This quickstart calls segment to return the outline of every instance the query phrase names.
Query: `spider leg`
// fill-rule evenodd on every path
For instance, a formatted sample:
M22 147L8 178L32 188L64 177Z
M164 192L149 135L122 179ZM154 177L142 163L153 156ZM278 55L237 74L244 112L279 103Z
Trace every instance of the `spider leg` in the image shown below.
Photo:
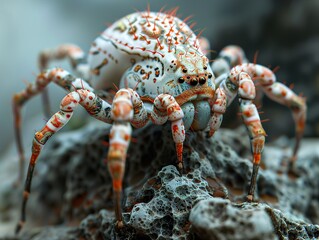
M264 147L266 133L263 128L260 119L258 111L253 101L256 95L255 86L250 77L247 73L241 71L238 75L239 88L238 92L240 104L240 109L242 113L242 117L245 124L248 130L251 140L252 149L253 155L253 168L250 185L247 197L247 201L254 201L254 194L257 180L257 176L261 159L261 153Z
M292 112L293 117L295 124L295 143L290 161L292 167L297 159L297 156L300 145L301 140L304 132L306 117L307 108L305 98L301 97L296 94L288 87L280 82L276 82L275 74L267 68L266 68L259 65L255 67L260 69L255 71L260 71L267 77L258 79L261 84L262 89L267 96L273 100L277 102L290 108Z
M43 128L38 133L37 131L33 140L32 153L30 159L27 176L24 189L21 215L21 219L16 229L16 234L20 231L24 223L26 218L25 211L27 202L30 192L31 185L34 168L39 155L44 145L51 136L60 129L68 122L71 117L73 113L73 109L77 106L80 100L79 94L75 92L72 92L65 97L61 102L60 111L54 114Z
M175 145L177 155L178 165L179 170L182 174L183 168L183 155L182 157L183 149L183 143L185 139L185 131L183 121L184 114L180 106L177 102L174 97L168 94L161 94L155 98L152 113L151 111L150 117L153 123L159 125L164 124L167 120L171 121L171 126L172 134Z
M32 153L30 158L27 176L25 183L21 213L21 218L18 224L16 230L16 234L20 231L26 219L26 206L29 195L31 190L31 186L33 174L34 169L38 158L40 154L42 149L47 141L58 131L63 128L71 118L74 110L79 104L83 106L90 115L104 122L108 123L112 123L111 115L110 111L112 106L110 105L99 97L94 93L87 89L80 89L70 93L65 96L61 102L60 106L60 110L52 116L46 124L40 131L36 132L33 141L32 149Z
M248 201L253 201L259 167L261 159L261 153L263 149L264 145L265 139L266 134L262 126L257 108L253 102L256 94L255 90L255 86L249 74L242 69L235 67L230 72L228 76L222 75L219 77L225 77L221 82L219 88L225 92L228 101L228 105L232 102L236 94L238 93L240 104L240 109L242 113L243 120L246 126L251 139L251 143L253 156L253 168L250 185L247 198Z
M280 82L276 82L276 77L274 73L269 69L261 65L249 63L250 64L244 64L240 66L233 68L232 73L234 74L241 71L247 72L249 75L253 77L254 81L258 81L261 85L262 89L268 97L277 102L290 108L292 112L295 123L296 140L292 156L290 160L292 165L293 165L296 160L300 144L304 131L306 119L306 113L307 107L305 101L305 99L297 95L289 88Z
M292 156L290 159L291 166L293 166L296 160L301 141L304 131L306 119L306 114L307 108L305 99L297 95L289 88L280 82L276 82L276 76L271 70L263 66L256 64L257 59L255 54L254 63L248 63L243 50L237 46L230 45L222 49L217 59L213 62L212 67L214 73L217 78L216 81L216 85L219 86L224 78L222 74L228 75L232 68L237 65L236 71L232 70L234 72L245 71L252 77L254 82L260 83L261 88L258 87L254 103L260 105L263 92L270 98L275 101L290 108L292 112L295 124L295 144L293 150Z
M121 201L122 185L125 167L126 156L129 144L131 139L132 129L130 123L125 121L123 122L119 121L119 122L115 121L112 126L110 133L110 141L109 149L107 157L107 163L110 174L112 178L113 190L114 194L115 212L117 223L117 227L121 228L124 225L123 222L121 207ZM127 111L128 115L132 115L132 109L130 109L128 113ZM122 110L128 110L127 108Z
M14 122L15 137L18 149L20 166L19 173L18 183L21 183L23 178L24 162L24 151L21 136L21 109L26 102L33 97L39 93L51 82L53 82L69 91L73 91L74 88L79 89L83 88L88 90L93 91L93 88L85 81L81 79L75 77L68 72L62 69L58 68L54 68L41 73L37 77L35 83L28 85L26 89L14 95L12 101L13 106Z
M223 119L223 114L225 113L227 105L227 96L222 88L218 88L215 93L215 99L212 106L212 115L209 124L209 135L210 137L219 129Z
M230 45L225 47L220 51L220 52L216 60L213 61L212 65L212 69L216 78L225 73L229 73L232 67L235 67L236 65L240 65L244 63L248 63L244 52L240 47L234 45ZM219 85L218 83L217 86Z
M139 128L144 126L148 120L147 112L138 94L130 88L126 89L120 89L116 94L113 101L111 112L111 119L114 121L110 132L109 149L107 157L107 165L112 178L115 207L115 211L117 222L117 227L123 227L123 221L121 207L121 201L122 185L125 168L126 155L131 138L132 130L130 123L135 127Z
M73 44L64 44L52 49L46 49L40 52L38 59L38 63L40 71L41 72L45 71L48 67L50 62L56 60L61 60L67 58L69 59L72 67L76 72L78 76L88 81L89 75L89 67L87 63L86 56L83 50L79 47ZM48 91L47 87L42 90L42 95L43 107L44 113L47 118L51 116L50 111L50 104Z

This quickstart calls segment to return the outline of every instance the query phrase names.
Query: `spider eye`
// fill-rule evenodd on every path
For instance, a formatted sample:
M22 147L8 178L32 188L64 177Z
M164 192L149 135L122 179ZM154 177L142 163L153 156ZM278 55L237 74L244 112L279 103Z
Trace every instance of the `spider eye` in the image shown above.
M208 75L208 78L212 78L212 74L210 72Z
M184 78L182 77L181 76L178 80L179 83L183 83L184 82Z
M198 81L196 78L192 78L190 82L190 85L195 86L197 85Z
M207 70L207 66L204 66L203 69L206 70Z
M183 73L187 73L187 69L184 68L182 71Z
M207 80L203 77L202 76L199 80L200 85L201 84L204 84L206 81Z

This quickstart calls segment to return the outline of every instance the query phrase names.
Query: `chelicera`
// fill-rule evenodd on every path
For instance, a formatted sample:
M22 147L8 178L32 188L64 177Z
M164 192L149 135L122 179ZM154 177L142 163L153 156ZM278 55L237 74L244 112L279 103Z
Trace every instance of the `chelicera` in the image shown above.
M297 142L293 153L295 159L301 137L303 133L306 116L306 108L305 101L284 85L276 81L274 73L266 67L247 61L243 52L239 47L231 46L224 48L211 67L208 59L204 53L205 47L187 24L176 17L176 9L165 13L143 12L131 14L117 21L103 32L93 43L87 58L82 50L74 45L62 45L55 49L44 51L40 54L40 62L41 72L34 83L21 92L14 95L13 102L17 140L21 163L24 157L20 134L20 109L30 98L43 91L51 81L70 92L61 100L60 110L51 117L42 129L35 134L24 191L21 220L17 228L17 233L24 223L26 205L30 191L33 172L39 155L47 140L65 125L73 115L73 110L80 105L93 117L103 122L112 124L107 161L113 184L117 224L120 228L123 224L120 202L127 150L131 139L132 128L140 128L151 122L160 126L169 122L176 150L178 170L183 171L183 144L186 131L207 131L211 137L220 127L226 108L238 94L243 119L251 139L253 167L247 201L253 201L256 181L266 134L262 126L254 101L256 94L254 82L258 82L265 93L272 99L293 109L293 114L296 124ZM52 60L69 58L75 71L74 75L60 68L47 69L48 63ZM119 87L114 97L110 92L114 84ZM112 105L106 100L112 99Z

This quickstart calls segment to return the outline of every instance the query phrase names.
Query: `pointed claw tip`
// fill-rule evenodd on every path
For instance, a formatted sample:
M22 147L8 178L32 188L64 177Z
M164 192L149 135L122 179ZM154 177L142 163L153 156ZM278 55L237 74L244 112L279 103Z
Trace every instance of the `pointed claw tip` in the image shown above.
M124 226L124 224L122 220L120 220L116 222L116 225L117 229L122 229Z
M253 195L249 194L249 196L248 194L246 198L247 202L251 203L252 201L253 203Z
M183 165L180 161L180 163L178 163L178 169L181 176L183 172Z
M18 235L22 228L24 224L23 220L22 222L21 220L17 225L15 230L15 234Z

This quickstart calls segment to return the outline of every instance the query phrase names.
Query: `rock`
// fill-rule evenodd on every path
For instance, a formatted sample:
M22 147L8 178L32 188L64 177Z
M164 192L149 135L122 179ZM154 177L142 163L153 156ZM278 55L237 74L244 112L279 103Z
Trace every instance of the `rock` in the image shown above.
M184 154L184 171L181 175L175 167L176 156L169 126L150 126L136 131L134 136L137 140L133 142L129 150L124 185L124 194L122 204L125 225L123 229L116 229L113 208L111 180L103 159L108 148L102 143L108 140L109 126L91 124L80 130L61 134L48 145L38 164L27 212L28 221L34 225L25 227L23 236L30 236L30 230L37 226L37 232L32 236L50 239L48 234L58 230L57 235L69 239L207 239L209 235L211 239L239 239L259 239L264 236L273 239L290 236L301 239L318 235L318 226L311 223L318 223L318 191L319 153L307 148L314 149L310 142L304 141L295 170L296 175L292 175L287 172L287 161L291 151L284 145L291 143L285 139L271 146L266 146L263 156L263 165L259 172L255 199L260 203L244 203L250 179L252 164L250 160L248 135L241 128L231 131L222 129L212 138L207 138L204 133L188 133L185 143ZM216 215L216 211L220 213L219 217L212 217L208 212ZM43 223L50 226L50 230L43 226ZM67 229L66 224L74 226ZM61 227L53 227L58 223ZM228 221L221 221L226 217ZM242 156L237 155L238 150Z
M239 204L233 203L227 200L216 198L211 198L211 199L198 202L191 211L190 216L190 221L192 224L192 228L199 239L212 240L219 239L217 240L230 239L234 240L245 239L269 239L317 239L319 236L319 226L312 225L288 216L287 216L280 211L272 208L266 204L261 203L257 204L243 203Z
M194 208L191 211L189 219L192 224L192 228L197 234L199 239L216 240L214 239L225 240L230 239L235 240L244 239L249 240L256 239L260 239L261 235L265 239L279 239L275 231L274 226L270 217L265 209L267 206L263 204L249 204L251 203L236 204L232 203L228 200L217 198L211 198L211 199L198 202Z

